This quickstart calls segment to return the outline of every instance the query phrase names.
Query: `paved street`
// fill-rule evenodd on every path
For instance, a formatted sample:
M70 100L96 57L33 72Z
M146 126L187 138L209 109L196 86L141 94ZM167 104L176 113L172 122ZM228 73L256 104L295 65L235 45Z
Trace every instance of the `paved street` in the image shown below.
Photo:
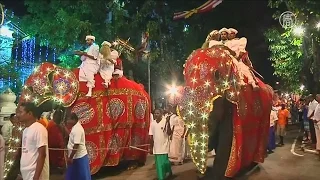
M320 162L314 154L301 151L299 140L295 145L294 141L299 131L294 129L289 132L285 140L286 145L283 147L278 147L273 154L269 155L265 162L240 177L234 179L243 180L317 180L320 176ZM92 179L101 180L152 180L156 178L156 172L153 166L153 156L149 156L146 165L135 170L120 170L120 168L104 168L97 174ZM174 180L193 180L197 179L197 173L191 160L183 165L173 167ZM212 164L213 159L209 160L208 165ZM293 146L295 146L294 151L290 152Z

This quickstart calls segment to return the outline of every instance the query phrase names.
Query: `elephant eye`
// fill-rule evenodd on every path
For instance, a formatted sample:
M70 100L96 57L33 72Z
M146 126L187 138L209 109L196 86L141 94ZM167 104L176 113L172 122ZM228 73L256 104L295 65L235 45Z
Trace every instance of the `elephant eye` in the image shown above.
M213 73L213 78L215 81L219 81L221 77L221 73L217 70L216 69Z

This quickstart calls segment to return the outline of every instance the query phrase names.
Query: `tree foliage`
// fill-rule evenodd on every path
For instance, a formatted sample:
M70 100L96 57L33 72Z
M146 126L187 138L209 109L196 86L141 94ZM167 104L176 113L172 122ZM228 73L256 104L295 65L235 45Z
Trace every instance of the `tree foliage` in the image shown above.
M274 74L279 77L280 77L282 81L286 87L292 90L299 89L300 82L301 76L301 72L303 64L302 48L302 38L296 37L292 34L292 30L286 30L283 32L275 28L273 28L266 31L265 35L268 40L269 44L269 49L271 53L270 59L275 70Z
M22 18L22 26L26 31L40 39L42 44L49 42L50 46L60 52L60 59L62 66L72 68L77 66L71 66L79 63L79 59L71 56L71 51L83 45L86 34L93 34L96 38L98 44L105 40L112 41L118 37L124 39L130 38L130 43L135 47L139 47L141 40L141 34L147 31L150 35L150 44L151 50L147 60L152 62L151 67L153 83L159 82L159 76L162 80L167 81L173 77L177 79L182 79L182 66L184 61L193 49L200 46L201 42L197 42L197 36L202 29L196 26L190 28L186 28L186 21L173 21L172 17L175 11L190 9L200 4L193 1L184 3L183 8L180 1L150 0L114 0L110 1L100 0L90 1L82 0L78 1L66 0L53 0L48 3L47 1L25 0L29 14ZM125 70L133 69L135 80L147 85L147 61L132 64L124 59ZM199 22L199 18L192 19Z
M302 38L294 37L292 33L292 29L286 29L284 34L287 34L276 39L276 36L282 34L274 28L270 29L266 32L266 37L270 43L270 49L272 56L273 65L275 68L275 74L279 76L284 82L284 83L292 88L297 87L298 83L306 84L309 91L315 93L319 92L320 88L319 84L320 80L320 72L319 68L320 62L320 53L319 38L320 33L319 28L315 28L320 19L320 2L316 0L299 1L289 0L269 0L269 7L277 9L276 13L274 15L275 20L280 18L281 10L288 10L292 12L296 15L296 26L301 26L305 29ZM284 55L287 61L281 60ZM284 51L279 51L280 48ZM290 41L290 47L288 44Z

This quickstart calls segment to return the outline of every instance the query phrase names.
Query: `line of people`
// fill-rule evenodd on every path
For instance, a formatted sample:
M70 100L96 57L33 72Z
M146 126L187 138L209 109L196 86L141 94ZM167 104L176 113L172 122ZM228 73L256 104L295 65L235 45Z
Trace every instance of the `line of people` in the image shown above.
M303 121L305 134L304 135L304 142L306 143L310 141L313 147L317 150L319 159L320 161L320 94L316 94L318 95L310 95L303 99L302 98L303 105L302 110L303 108Z
M22 133L21 143L18 154L21 153L20 164L20 173L19 175L15 172L8 176L18 180L50 180L49 171L49 160L48 137L48 132L45 126L39 122L40 115L39 112L39 108L32 103L21 103L16 110L16 116L12 115L11 119L15 124L20 123L25 127ZM68 136L67 153L67 170L65 176L66 180L82 179L83 180L90 180L91 177L88 154L85 144L85 132L78 119L77 115L75 113L71 113L68 117L65 125L61 126L61 130L62 128ZM12 137L14 129L19 127L12 126L11 132L7 131L8 137L11 141L15 141L14 137ZM4 164L1 162L2 167L0 175L3 177L3 172ZM9 144L10 140L6 143ZM1 137L0 140L2 142Z
M273 151L276 147L276 146L280 147L284 145L284 138L286 135L286 130L288 123L290 117L291 117L290 113L286 107L286 105L277 101L273 101L273 103L270 115L270 124L269 135L269 139L267 147L267 153L273 153ZM279 141L277 145L276 144L276 134L279 138Z

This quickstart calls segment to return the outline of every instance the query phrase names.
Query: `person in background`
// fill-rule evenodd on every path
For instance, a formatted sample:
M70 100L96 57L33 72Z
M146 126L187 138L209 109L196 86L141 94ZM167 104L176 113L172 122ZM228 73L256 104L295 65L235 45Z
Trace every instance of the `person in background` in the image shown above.
M4 170L5 154L5 141L3 137L2 136L1 134L0 136L0 168L1 166L0 171L0 177L2 178L0 178L1 180L4 175Z
M187 129L183 120L177 114L177 105L173 106L170 106L170 107L169 111L173 114L170 117L170 123L172 130L173 133L171 137L169 155L169 160L176 165L180 164L181 165L183 164L184 156L184 148L185 134Z
M274 125L275 127L275 121L279 120L278 119L278 115L277 110L275 107L275 103L272 107L272 109L270 115L270 123L269 134L268 145L267 150L269 154L272 153L273 153L273 151L276 147L276 145L275 140L276 142L275 135L275 130Z
M169 138L172 134L171 126L170 125L170 121L166 119L163 115L163 110L161 109L155 109L154 114L154 121L152 122L149 134L150 136L150 154L154 154L155 156L156 169L157 173L158 180L163 180L173 175L172 174L171 164L168 157L169 149Z
M305 100L301 98L298 103L297 105L298 109L298 116L300 127L302 132L304 132L304 123L303 116L303 112L305 101Z
M309 120L310 132L312 144L316 144L317 142L315 131L314 120L314 112L318 104L318 102L316 100L314 95L309 95L308 99L309 98L310 102L308 106L308 111L307 116Z
M10 117L9 121L6 122L1 129L1 132L3 137L5 141L5 144L8 144L10 139L12 136L12 132L15 122L16 124L17 119L15 114L14 113L10 115Z
M90 171L89 160L87 150L85 144L85 133L83 128L78 119L77 115L73 112L70 116L67 121L68 125L73 127L72 128L69 137L68 146L67 144L68 152L68 157L67 161L68 165L66 175L66 180L91 180L91 175Z
M304 136L303 141L308 142L311 138L310 129L309 131L310 127L308 118L307 114L308 116L308 106L310 99L311 98L307 98L303 101L302 112L302 116L304 128Z
M276 130L278 137L279 135L280 141L278 144L278 146L283 146L284 144L284 137L286 134L286 127L288 124L288 120L290 117L290 113L286 108L284 103L283 105L282 103L281 108L278 112L278 113L277 130Z
M320 101L320 94L317 94L316 96L316 100L318 103L314 112L314 119L313 117L314 123L315 131L317 143L316 144L316 149L318 152L318 156L320 161L320 103L319 105Z
M40 116L38 108L32 103L21 103L18 108L17 118L25 125L25 129L23 130L21 155L20 166L21 175L24 180L49 180L49 167L48 144L48 133L45 127L37 121Z
M65 142L61 127L59 125L63 118L63 111L59 109L58 109L53 112L52 121L51 119L48 123L47 131L48 129L48 138L49 148L59 148L61 149L65 148ZM49 151L49 159L51 170L55 170L60 168L65 167L64 151L50 150Z

